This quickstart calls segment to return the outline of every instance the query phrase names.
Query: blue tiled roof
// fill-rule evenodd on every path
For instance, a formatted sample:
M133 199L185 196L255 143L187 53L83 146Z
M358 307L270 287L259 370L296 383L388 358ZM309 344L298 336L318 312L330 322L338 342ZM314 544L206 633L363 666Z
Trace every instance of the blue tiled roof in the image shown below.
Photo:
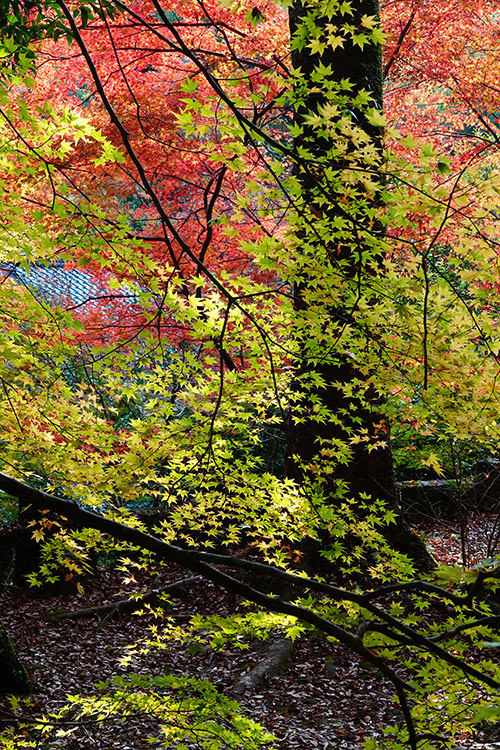
M13 264L4 264L3 269L6 276L40 294L44 299L55 304L61 304L66 307L82 305L110 292L100 280L88 273L76 268L68 269L61 265L44 266L38 265L33 265L27 270Z

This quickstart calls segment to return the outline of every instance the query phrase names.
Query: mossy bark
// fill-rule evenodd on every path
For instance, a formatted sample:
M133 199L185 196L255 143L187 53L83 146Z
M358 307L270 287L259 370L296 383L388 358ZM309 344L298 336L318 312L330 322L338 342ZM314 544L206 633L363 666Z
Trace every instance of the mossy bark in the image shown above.
M17 655L11 640L8 635L4 627L0 623L0 694L20 694L30 692L31 684L27 671L21 663Z

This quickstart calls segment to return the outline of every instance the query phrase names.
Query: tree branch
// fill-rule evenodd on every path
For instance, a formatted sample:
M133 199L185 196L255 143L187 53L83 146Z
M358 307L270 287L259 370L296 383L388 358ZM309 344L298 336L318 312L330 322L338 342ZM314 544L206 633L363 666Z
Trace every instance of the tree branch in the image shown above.
M365 646L361 637L348 631L306 606L295 604L267 594L214 567L209 561L235 567L244 567L238 558L207 553L197 549L186 549L167 543L152 535L81 507L76 501L63 499L34 488L4 473L0 473L0 489L41 510L48 509L81 526L92 528L155 553L164 561L178 564L210 580L222 588L271 611L292 616L331 637L379 670L394 686L408 730L411 747L416 747L416 736L406 695L415 689L389 665L387 660ZM337 601L354 601L371 613L386 623L388 636L393 631L396 641L402 642L401 634L415 647L434 654L445 662L456 667L470 678L494 688L500 688L499 682L440 647L435 641L416 631L359 595L312 579L291 574L269 565L257 564L261 571L274 578L280 578L306 589L324 591Z

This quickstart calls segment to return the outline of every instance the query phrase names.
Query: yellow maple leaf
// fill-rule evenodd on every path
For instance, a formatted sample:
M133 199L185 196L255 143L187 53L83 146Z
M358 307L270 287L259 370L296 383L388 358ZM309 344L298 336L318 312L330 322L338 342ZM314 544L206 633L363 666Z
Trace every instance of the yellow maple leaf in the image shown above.
M444 472L440 465L438 457L431 451L427 459L421 461L422 465L431 468L440 476L444 476Z

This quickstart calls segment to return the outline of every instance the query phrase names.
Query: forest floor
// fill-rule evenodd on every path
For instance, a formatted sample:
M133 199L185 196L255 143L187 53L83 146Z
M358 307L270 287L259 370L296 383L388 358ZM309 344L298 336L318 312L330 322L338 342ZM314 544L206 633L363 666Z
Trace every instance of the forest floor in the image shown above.
M130 581L124 585L123 575L109 567L105 567L85 583L85 594L49 596L36 590L23 590L7 584L0 587L1 618L36 686L31 707L23 712L37 715L61 707L68 693L97 694L95 684L116 674L140 673L188 675L212 681L222 693L230 695L235 681L262 659L262 643L248 650L196 648L173 643L166 649L135 657L130 665L118 666L127 645L138 641L147 634L147 626L154 624L151 616L121 615L103 622L101 616L52 622L41 619L41 614L63 608L71 610L112 601L132 592L141 582ZM291 663L286 673L267 678L255 692L246 692L241 700L245 713L262 724L280 739L276 746L285 750L361 750L364 738L381 736L382 728L394 722L397 713L390 694L369 669L343 649L330 647L318 639L309 636L296 642ZM132 750L163 747L159 743L147 741L150 723L147 719L135 717L123 724L112 721L98 729L90 721L61 739L35 745L41 748L72 750ZM173 599L176 618L196 614L229 614L235 611L236 601L207 582L197 581L189 586L182 597ZM449 564L461 561L462 548L458 524L453 522L433 522L421 526L427 541L439 562ZM486 557L488 540L494 535L496 518L481 515L468 518L468 554L474 563ZM460 739L460 748L500 749L500 729L496 736ZM186 572L172 567L162 571L162 585L185 578Z

